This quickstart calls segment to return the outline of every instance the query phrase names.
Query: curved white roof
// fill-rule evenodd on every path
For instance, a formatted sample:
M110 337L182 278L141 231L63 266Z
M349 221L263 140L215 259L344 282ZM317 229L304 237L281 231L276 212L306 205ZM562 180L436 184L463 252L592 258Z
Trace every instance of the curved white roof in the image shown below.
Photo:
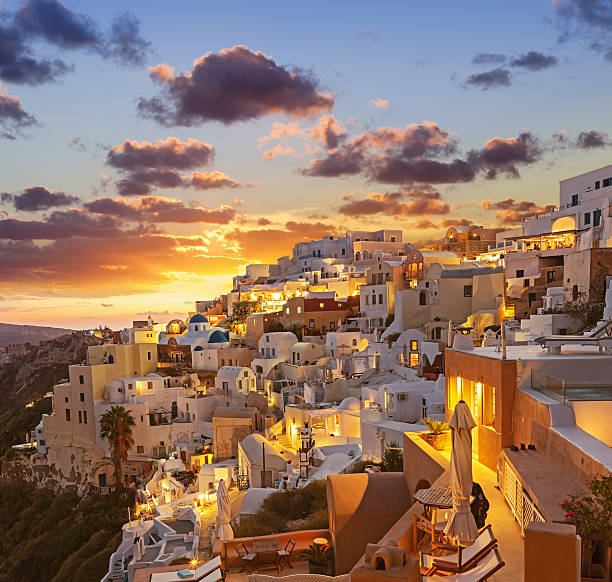
M217 371L217 376L224 378L235 378L242 374L243 370L247 370L253 374L252 370L248 367L238 366L223 366Z
M348 397L341 401L339 406L339 410L359 410L361 406L358 398L352 397Z

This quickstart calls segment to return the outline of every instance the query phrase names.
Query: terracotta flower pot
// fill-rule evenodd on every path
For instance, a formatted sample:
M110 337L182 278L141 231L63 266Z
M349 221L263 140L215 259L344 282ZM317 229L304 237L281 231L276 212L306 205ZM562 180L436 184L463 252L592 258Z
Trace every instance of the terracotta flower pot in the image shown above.
M437 434L426 433L421 435L424 440L431 446L436 450L444 450L446 446L447 438L447 433Z
M325 562L321 563L309 561L309 574L321 574L326 575L328 571L328 564Z

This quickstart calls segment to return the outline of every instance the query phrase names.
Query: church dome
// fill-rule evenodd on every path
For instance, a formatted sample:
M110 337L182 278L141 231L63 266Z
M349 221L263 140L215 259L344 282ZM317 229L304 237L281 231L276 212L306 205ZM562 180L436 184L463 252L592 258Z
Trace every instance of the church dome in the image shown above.
M208 319L203 315L199 313L196 314L190 318L189 322L190 324L197 323L208 323Z

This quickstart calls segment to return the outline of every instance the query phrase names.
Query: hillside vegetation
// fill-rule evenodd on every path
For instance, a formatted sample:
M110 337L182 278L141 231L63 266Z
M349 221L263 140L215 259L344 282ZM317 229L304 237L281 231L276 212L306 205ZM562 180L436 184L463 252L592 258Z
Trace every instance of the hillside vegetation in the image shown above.
M57 494L47 489L36 489L26 482L0 483L0 578L0 582L80 582L100 580L107 571L109 557L119 545L121 538L121 527L127 520L127 507L133 503L133 491L127 491L102 497L95 495L80 499L72 493Z
M324 529L329 527L326 488L325 480L314 481L303 488L276 492L266 498L258 512L251 516L242 517L239 524L234 527L235 537L249 537L291 531L309 529Z

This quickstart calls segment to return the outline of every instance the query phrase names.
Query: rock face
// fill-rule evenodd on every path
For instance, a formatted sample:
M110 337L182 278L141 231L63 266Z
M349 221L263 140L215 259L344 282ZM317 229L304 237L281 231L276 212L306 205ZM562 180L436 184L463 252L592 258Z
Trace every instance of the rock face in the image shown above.
M10 344L23 344L28 343L33 346L37 346L42 342L72 333L73 330L61 328L27 325L19 325L0 323L0 348Z
M86 358L88 346L97 344L102 341L83 332L73 332L55 339L42 342L39 346L33 347L29 354L13 358L10 362L0 365L0 417L14 403L22 401L24 404L31 400L35 400L52 390L53 385L63 378L68 377L68 365L81 362Z

